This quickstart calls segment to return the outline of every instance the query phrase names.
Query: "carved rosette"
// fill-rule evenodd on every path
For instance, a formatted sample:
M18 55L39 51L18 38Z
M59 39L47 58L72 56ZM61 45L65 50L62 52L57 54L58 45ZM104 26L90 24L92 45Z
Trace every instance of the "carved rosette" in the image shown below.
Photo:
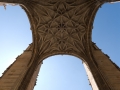
M97 2L93 0L58 0L35 0L33 1L28 1L25 5L27 8L32 17L31 16L32 24L31 24L33 28L32 27L33 32L35 32L33 37L35 37L35 39L33 43L36 42L37 44L37 49L40 56L48 56L56 54L69 54L76 55L74 54L81 56L82 58L86 57L87 52L86 49L87 46L86 39L87 34L86 34L89 30L88 31L90 17L92 14L92 12L96 6L96 4Z

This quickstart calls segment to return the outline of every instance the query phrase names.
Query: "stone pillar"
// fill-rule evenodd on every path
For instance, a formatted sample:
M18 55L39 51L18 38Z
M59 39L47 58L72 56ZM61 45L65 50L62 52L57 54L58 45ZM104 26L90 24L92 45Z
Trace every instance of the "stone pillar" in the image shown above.
M105 83L110 87L110 90L120 90L120 68L114 63L109 59L108 55L106 55L94 44L92 48L93 56L94 60L97 64L98 69L102 76L105 81L105 82L100 84L105 85ZM98 78L99 80L99 77Z
M33 75L27 88L27 90L33 90L35 85L36 85L37 79L38 74L41 66L43 63L42 61L38 66L36 70L35 70Z
M20 84L23 79L24 76L28 69L28 63L30 62L32 54L32 45L31 45L22 53L24 54L22 54L16 58L16 62L15 60L14 63L9 66L0 78L0 90L17 90L17 88L18 88Z
M91 84L92 90L100 90L97 85L94 78L93 77L93 76L89 68L86 64L87 63L83 62L84 67L86 71L90 85L89 83L90 86Z

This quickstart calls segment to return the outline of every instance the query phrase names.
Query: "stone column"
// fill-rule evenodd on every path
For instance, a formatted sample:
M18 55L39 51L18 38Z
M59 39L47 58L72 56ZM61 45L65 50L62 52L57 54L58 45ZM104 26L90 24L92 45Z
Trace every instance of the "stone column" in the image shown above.
M94 44L92 48L93 56L94 59L98 66L98 69L102 76L105 81L106 82L100 84L104 85L106 83L110 88L110 90L120 90L120 68L114 63L109 59L108 55L106 55ZM99 77L98 78L99 80Z
M86 64L87 63L83 62L84 67L86 71L90 85L89 83L90 86L91 84L92 90L100 90L97 85L93 76L89 68Z
M38 66L36 70L35 70L33 75L27 88L27 90L33 90L35 85L36 85L37 81L37 77L41 66L43 63L42 61Z

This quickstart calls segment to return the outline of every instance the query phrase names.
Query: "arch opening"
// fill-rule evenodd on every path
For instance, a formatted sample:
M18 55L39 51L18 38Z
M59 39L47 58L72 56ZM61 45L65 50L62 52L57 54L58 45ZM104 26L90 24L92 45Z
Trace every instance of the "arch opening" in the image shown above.
M119 60L120 58L118 54L120 53L120 39L119 41L120 37L120 29L119 31L120 27L120 9L119 11L120 7L120 3L116 3L112 4L111 3L107 3L103 5L102 6L98 11L95 18L94 23L94 28L92 32L92 40L106 55L107 53L109 57L110 55L110 59L114 62L119 66L120 66L120 62Z
M0 69L0 76L2 76L2 74L6 69L9 66L14 62L16 57L21 54L32 41L32 34L30 28L30 26L28 18L26 14L22 9L21 7L17 5L15 6L8 5L7 4L6 9L5 11L3 6L0 6L0 12L1 10L0 18L1 16L0 25L1 25L0 30L0 42L1 40L0 49L1 50L0 53L1 57L0 58L0 67L3 67L1 68Z
M45 59L44 60L40 70L39 73L36 86L35 85L34 90L66 90L64 89L69 90L78 90L82 89L87 90L92 90L90 85L89 84L89 80L86 78L88 78L86 73L82 65L82 61L80 61L80 59L74 56L68 55L53 55L55 56L51 56Z

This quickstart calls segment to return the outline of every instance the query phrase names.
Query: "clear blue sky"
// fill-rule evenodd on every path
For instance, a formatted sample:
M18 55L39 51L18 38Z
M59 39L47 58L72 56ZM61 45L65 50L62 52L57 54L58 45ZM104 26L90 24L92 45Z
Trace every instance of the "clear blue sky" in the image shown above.
M43 64L40 71L37 82L37 85L34 90L92 90L90 86L89 85L88 79L81 60L76 57L72 56L64 55L55 55L57 56L52 56L44 60ZM0 33L0 75L1 77L3 71L14 61L17 56L21 54L32 41L32 36L30 28L30 25L26 14L21 7L17 6L7 6L5 11L3 6L0 6ZM120 65L120 56L119 58L120 50L120 3L115 3L117 4L105 4L98 10L94 23L94 28L92 34L92 39L97 45L104 53L109 55L113 62L115 62L119 67Z

